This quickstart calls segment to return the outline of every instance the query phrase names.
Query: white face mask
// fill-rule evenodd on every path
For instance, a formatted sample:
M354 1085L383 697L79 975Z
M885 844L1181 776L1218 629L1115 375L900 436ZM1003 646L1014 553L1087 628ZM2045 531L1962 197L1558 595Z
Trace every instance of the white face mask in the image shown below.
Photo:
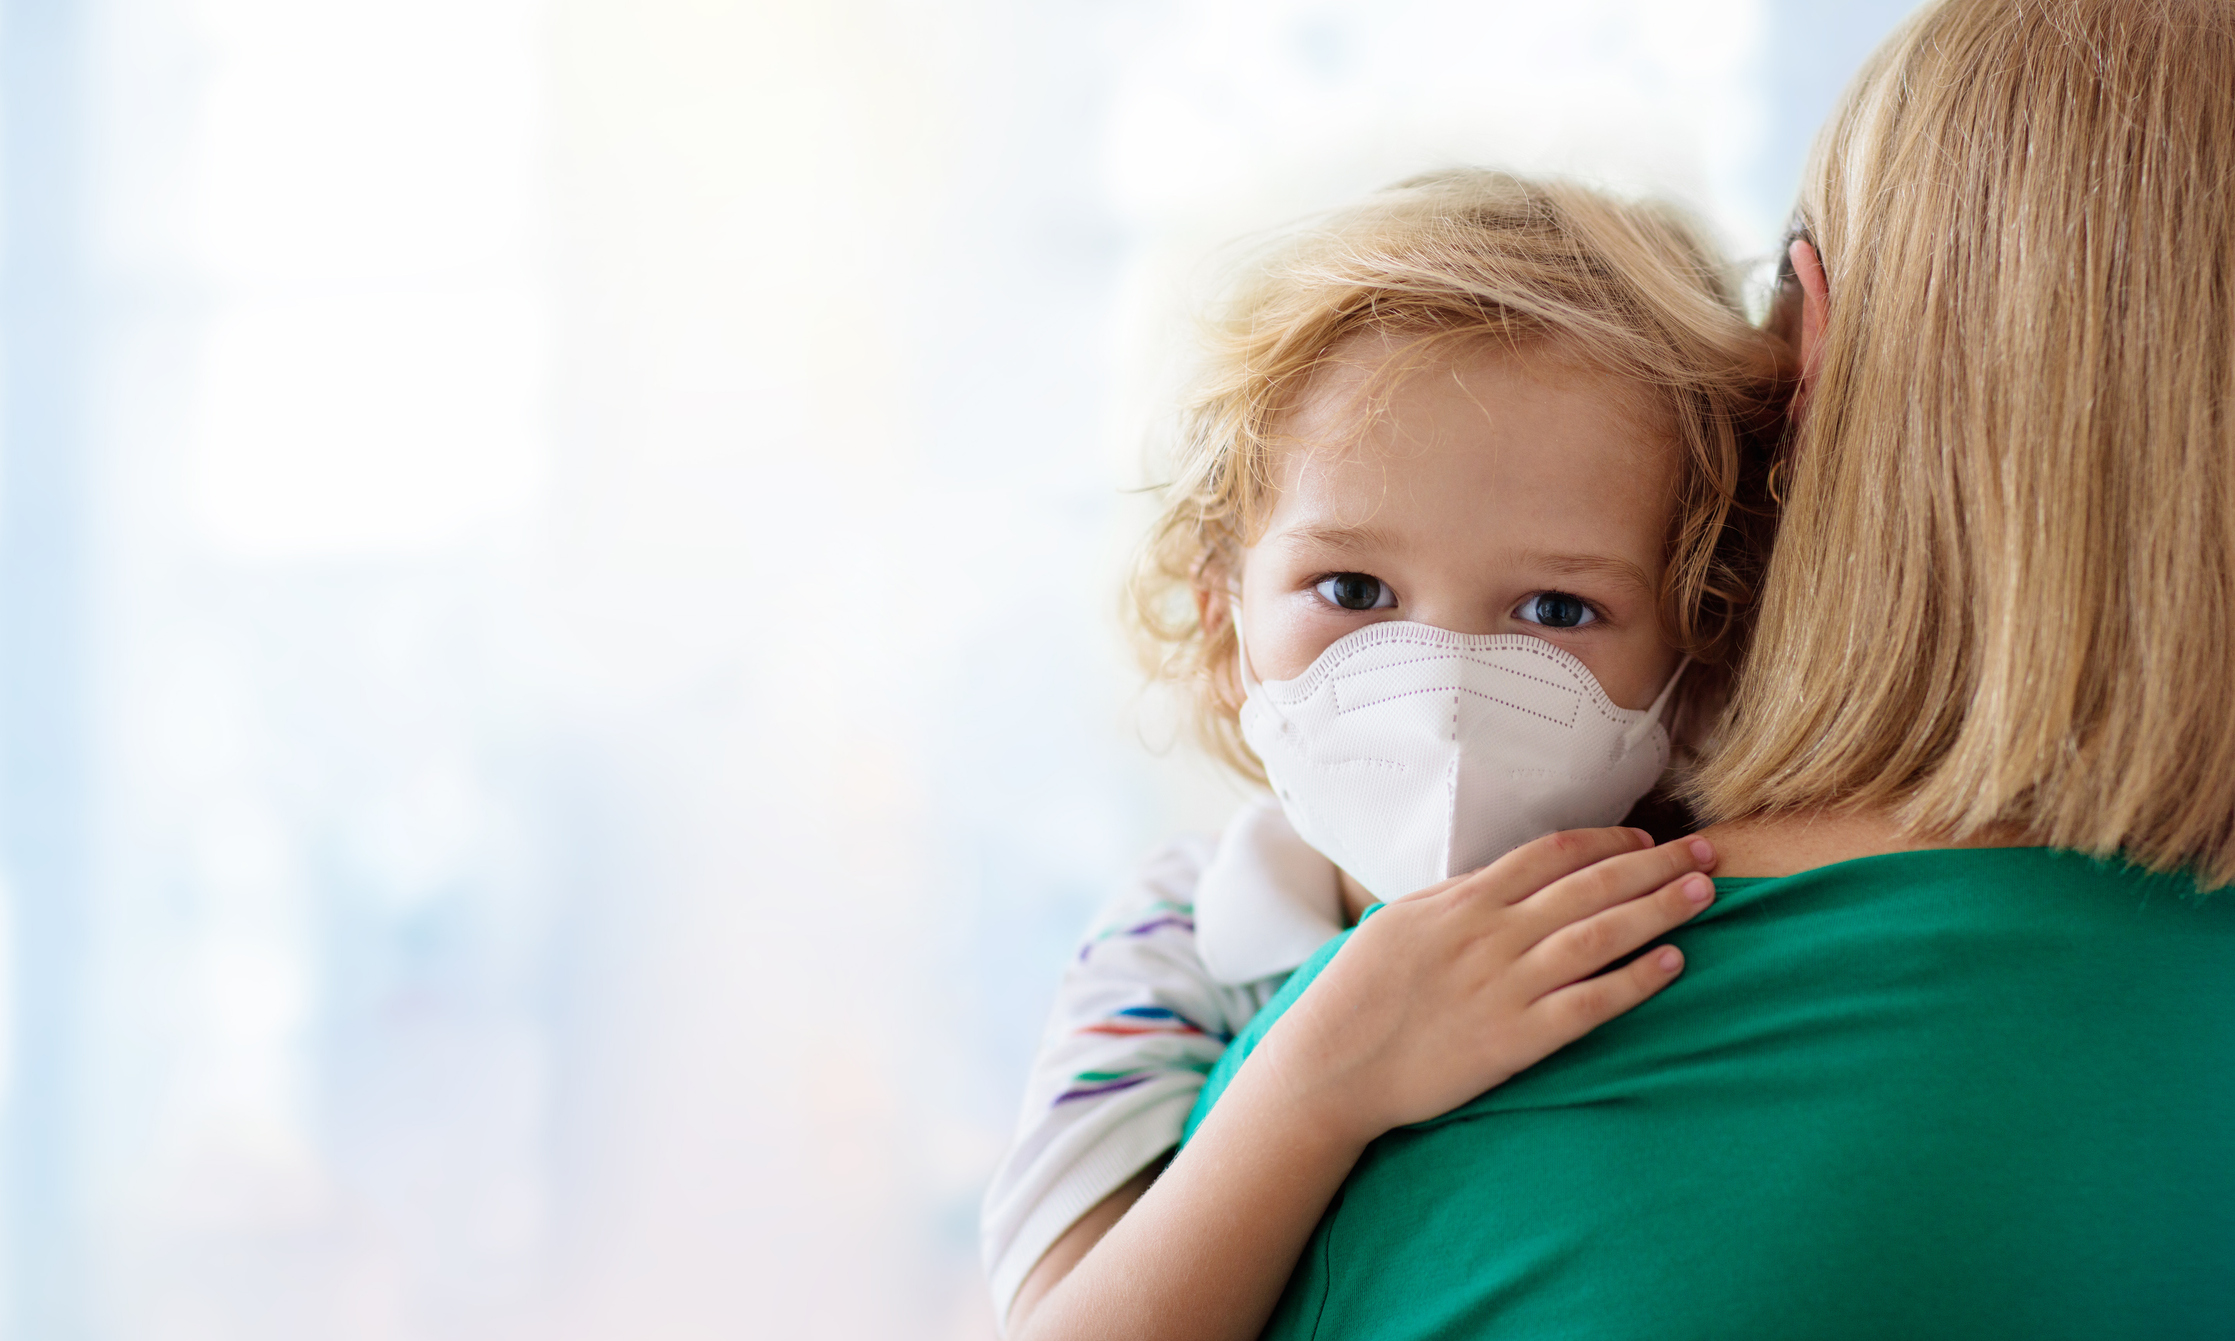
M1375 623L1339 639L1294 680L1260 683L1250 672L1246 650L1240 653L1246 701L1239 716L1244 738L1259 757L1297 834L1382 900L1392 899L1484 865L1523 843L1555 830L1616 824L1657 780L1667 764L1670 743L1660 718L1683 665L1644 711L1615 707L1583 662L1545 640L1525 635L1464 635L1409 621Z

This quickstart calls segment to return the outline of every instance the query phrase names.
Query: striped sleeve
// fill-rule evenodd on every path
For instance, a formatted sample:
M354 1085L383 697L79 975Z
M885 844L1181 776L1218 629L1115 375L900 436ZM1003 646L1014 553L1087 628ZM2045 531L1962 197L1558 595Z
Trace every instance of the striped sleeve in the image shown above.
M982 1247L998 1317L1005 1318L1022 1282L1050 1246L1082 1215L1174 1146L1205 1076L1234 1034L1279 985L1279 978L1237 987L1214 982L1196 952L1193 901L1196 882L1213 849L1211 839L1197 838L1175 843L1150 858L1137 882L1103 910L1061 980L1046 1033L1030 1073L1019 1129L988 1190L982 1221Z

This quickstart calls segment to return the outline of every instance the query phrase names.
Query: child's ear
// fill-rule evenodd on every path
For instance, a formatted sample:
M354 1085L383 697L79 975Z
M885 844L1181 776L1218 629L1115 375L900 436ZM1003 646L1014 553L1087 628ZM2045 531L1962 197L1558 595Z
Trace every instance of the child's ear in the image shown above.
M1197 567L1192 581L1192 593L1197 610L1199 626L1206 638L1215 638L1222 632L1231 615L1232 593L1230 576L1224 562L1215 555L1207 556Z
M1214 600L1214 592L1207 586L1196 584L1193 593L1198 613L1199 626L1207 638L1215 637L1222 630L1228 614L1227 603L1221 600Z

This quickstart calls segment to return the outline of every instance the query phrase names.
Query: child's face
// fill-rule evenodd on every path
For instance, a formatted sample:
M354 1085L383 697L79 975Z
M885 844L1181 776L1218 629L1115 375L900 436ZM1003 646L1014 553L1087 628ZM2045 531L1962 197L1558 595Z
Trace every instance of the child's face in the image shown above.
M1360 430L1357 406L1387 345L1376 338L1349 341L1275 428L1292 443L1278 458L1276 499L1263 535L1244 552L1241 574L1243 632L1252 670L1262 680L1293 679L1339 638L1371 622L1405 619L1465 634L1525 634L1543 638L1580 658L1621 708L1648 707L1677 664L1658 624L1658 598L1680 446L1642 388L1568 362L1549 349L1471 351L1405 377L1381 393L1383 408Z

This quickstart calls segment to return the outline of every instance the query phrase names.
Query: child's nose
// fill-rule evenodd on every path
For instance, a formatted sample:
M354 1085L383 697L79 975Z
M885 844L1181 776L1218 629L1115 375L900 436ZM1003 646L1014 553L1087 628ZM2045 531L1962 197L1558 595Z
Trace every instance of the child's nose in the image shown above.
M1405 611L1406 617L1416 622L1463 635L1488 635L1507 631L1506 610L1490 605L1484 597L1450 593L1431 593L1410 603Z

